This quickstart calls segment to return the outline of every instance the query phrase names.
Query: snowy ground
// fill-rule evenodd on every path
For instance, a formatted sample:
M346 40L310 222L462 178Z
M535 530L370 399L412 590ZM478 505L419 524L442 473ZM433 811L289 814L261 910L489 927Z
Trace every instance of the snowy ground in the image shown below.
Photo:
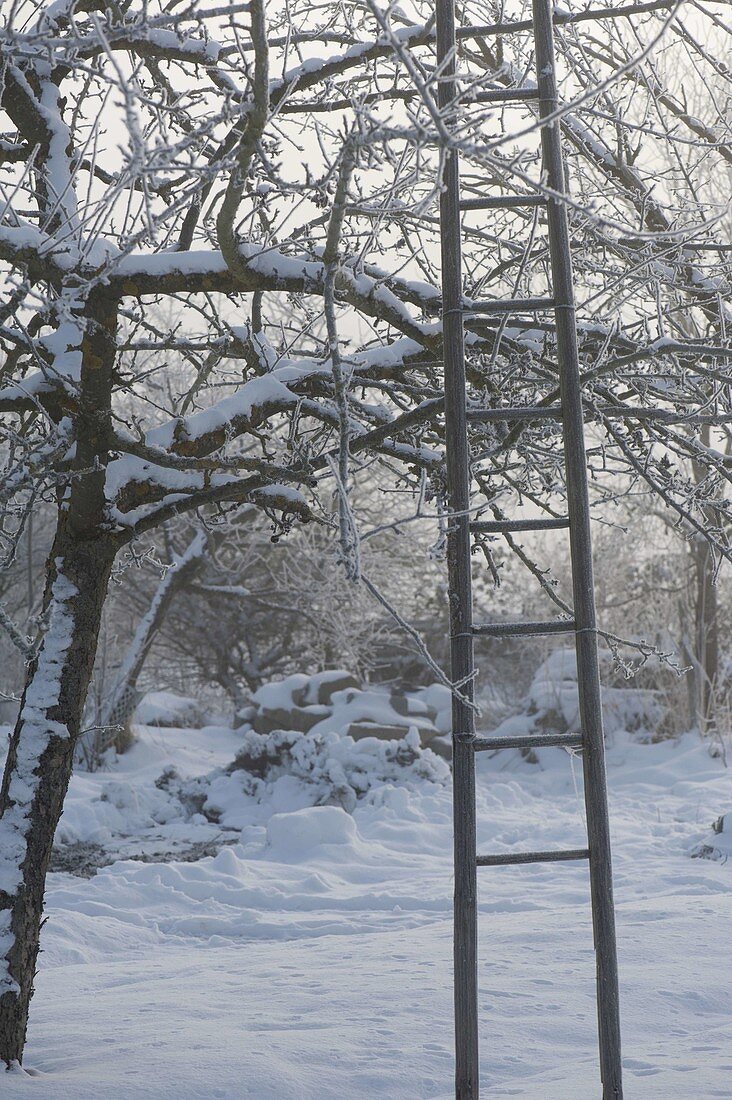
M237 751L237 734L225 730L179 731L151 728L112 772L75 777L61 835L113 853L145 855L154 862L121 859L89 878L53 873L26 1062L33 1075L4 1078L2 1097L53 1100L241 1100L449 1099L452 1094L451 955L451 835L449 787L423 781L410 790L385 785L349 814L333 805L276 814L272 805L252 807L250 824L228 833L202 820L182 821L154 782L171 761L191 777L228 763ZM627 1099L732 1097L732 1022L730 1018L729 930L732 922L732 865L689 857L694 844L712 837L708 824L732 805L730 775L691 735L677 744L638 745L619 734L609 752L615 855ZM586 867L564 864L481 870L481 1038L483 1095L548 1100L587 1100L600 1096L596 1070L592 956ZM581 845L581 767L561 750L543 750L539 767L527 765L512 751L479 763L480 850ZM201 846L227 842L215 856L191 861ZM185 859L156 863L156 854L174 849Z

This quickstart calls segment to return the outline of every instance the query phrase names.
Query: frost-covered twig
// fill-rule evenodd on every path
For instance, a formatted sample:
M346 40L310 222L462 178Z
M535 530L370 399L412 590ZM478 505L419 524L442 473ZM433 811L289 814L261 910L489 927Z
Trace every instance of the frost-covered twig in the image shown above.
M349 580L358 581L360 576L359 540L355 518L349 501L349 439L351 432L348 399L348 382L344 375L337 324L335 289L339 263L339 243L347 205L350 182L356 163L357 142L353 136L346 141L340 162L336 187L323 257L326 272L323 295L329 353L339 420L339 455L337 472L332 465L338 500L340 541L342 562Z
M431 655L428 648L415 627L406 620L376 585L362 571L360 580L371 594L389 614L399 626L411 639L423 659L440 683L449 688L451 692L480 716L480 709L476 703L463 694L461 689L468 683L474 679L475 672L466 680L454 683Z
M35 647L31 640L22 633L12 619L0 604L0 627L7 633L13 644L23 656L25 660L31 660L35 654Z

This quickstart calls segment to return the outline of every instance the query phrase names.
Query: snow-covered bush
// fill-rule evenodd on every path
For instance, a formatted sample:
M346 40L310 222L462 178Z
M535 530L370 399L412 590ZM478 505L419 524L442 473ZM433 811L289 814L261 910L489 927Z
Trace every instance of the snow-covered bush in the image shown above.
M181 785L179 796L197 806L205 816L235 829L252 820L246 804L251 798L283 811L318 805L338 805L351 812L359 800L376 788L385 785L409 787L427 781L443 785L450 778L447 763L430 750L422 748L417 730L413 729L401 740L388 741L372 738L355 739L332 732L308 734L297 731L277 731L265 736L252 731L245 734L242 749L230 767Z

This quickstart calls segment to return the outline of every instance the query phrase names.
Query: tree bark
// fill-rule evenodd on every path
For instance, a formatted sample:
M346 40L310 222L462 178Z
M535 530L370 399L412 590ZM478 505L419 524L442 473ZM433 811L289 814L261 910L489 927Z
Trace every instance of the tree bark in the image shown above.
M105 480L111 434L111 392L115 356L118 301L102 286L84 297L77 291L71 319L63 319L61 362L71 373L78 360L81 374L68 389L75 393L73 478L59 500L57 529L48 565L44 599L46 628L37 656L29 665L20 711L11 741L0 793L0 1058L9 1066L22 1061L43 913L45 880L54 837L72 771L75 748L94 663L104 601L114 559L122 541L107 519Z
M714 583L714 563L712 553L708 543L702 540L694 549L694 565L696 577L695 602L695 661L697 720L701 733L709 732L715 721L715 695L719 666L718 611L717 588Z
M715 562L711 546L706 539L696 538L691 545L695 578L694 611L694 674L695 682L696 724L702 734L712 732L715 724L715 699L719 669L718 591L715 581ZM710 527L720 526L722 519L715 509L708 507L704 509L706 524ZM712 447L711 428L706 424L701 431L702 442L705 447ZM699 463L694 462L695 483L702 484L707 473Z
M8 948L0 965L0 1057L9 1065L22 1062L39 943L46 875L55 833L72 771L75 740L78 736L95 655L103 605L117 544L105 537L80 542L70 538L63 522L55 539L45 601L50 622L39 653L29 669L17 724L13 733L0 796L0 835L3 857L0 867L0 943Z
M174 600L180 592L202 568L206 558L208 538L205 532L198 532L186 549L172 564L160 581L146 613L140 620L119 668L113 688L102 709L100 727L79 740L77 756L91 770L99 766L102 754L112 745L118 745L121 730L127 727L134 713L139 695L135 689L154 640Z

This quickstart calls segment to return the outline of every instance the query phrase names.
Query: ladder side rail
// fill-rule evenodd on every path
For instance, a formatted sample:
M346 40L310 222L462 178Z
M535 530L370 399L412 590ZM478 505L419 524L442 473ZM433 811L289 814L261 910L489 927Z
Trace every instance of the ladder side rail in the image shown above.
M477 1012L477 896L475 762L472 744L475 732L472 676L474 669L472 613L469 459L463 323L459 154L455 150L445 150L443 189L440 197L446 445L449 522L447 541L447 561L450 598L451 675L453 682L461 683L460 694L452 693L454 858L454 944L455 1078L456 1100L478 1100L479 1078ZM436 0L437 60L444 67L438 93L441 109L455 101L455 23L454 0Z
M560 378L571 551L580 713L584 742L583 762L588 835L593 923L596 959L599 1041L603 1100L622 1100L622 1083L618 980L609 825L591 543L590 516L579 361L567 206L560 201L550 201L547 209L549 241L554 294L556 301L556 337ZM552 20L552 0L532 0L540 118L553 114L558 104ZM560 124L556 121L541 129L542 156L547 186L560 195L567 190Z

